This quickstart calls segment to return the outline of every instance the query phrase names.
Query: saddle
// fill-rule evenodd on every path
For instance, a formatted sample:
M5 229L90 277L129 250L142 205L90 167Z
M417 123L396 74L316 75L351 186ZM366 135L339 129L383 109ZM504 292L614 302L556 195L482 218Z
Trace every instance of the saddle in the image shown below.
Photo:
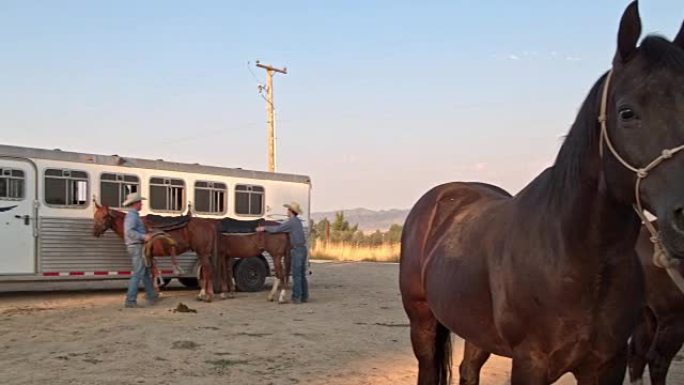
M256 232L256 227L262 224L263 220L262 219L250 220L239 220L228 217L225 217L219 221L218 230L221 233L252 233Z
M147 227L152 230L169 231L176 230L185 227L189 222L192 217L191 215L171 216L165 216L149 214L145 218L146 223Z
M175 240L169 235L167 233L160 231L156 231L151 233L151 237L149 241L145 242L143 249L143 253L146 267L151 267L153 264L153 257L154 259L153 250L153 244L157 241L161 241L167 245L167 246L174 247L176 244Z

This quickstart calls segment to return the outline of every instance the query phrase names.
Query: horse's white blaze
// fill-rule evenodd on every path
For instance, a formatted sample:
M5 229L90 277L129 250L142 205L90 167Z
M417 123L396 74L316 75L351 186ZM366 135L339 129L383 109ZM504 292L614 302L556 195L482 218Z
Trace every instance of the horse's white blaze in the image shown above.
M284 303L285 301L287 291L284 289L282 289L279 296L279 303Z
M277 278L275 278L273 284L271 292L269 294L268 299L269 301L273 301L274 299L280 283L280 280Z

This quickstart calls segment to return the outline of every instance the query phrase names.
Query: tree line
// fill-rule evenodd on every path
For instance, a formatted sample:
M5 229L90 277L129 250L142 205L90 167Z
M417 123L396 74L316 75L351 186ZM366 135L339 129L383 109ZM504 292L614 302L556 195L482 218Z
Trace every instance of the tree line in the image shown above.
M364 232L358 229L358 223L352 226L344 216L344 212L337 212L334 221L330 222L326 217L317 222L313 222L311 235L312 243L319 242L343 243L368 246L376 246L384 244L390 244L399 243L403 226L396 224L391 225L387 231L383 232L379 230L369 234L364 234Z

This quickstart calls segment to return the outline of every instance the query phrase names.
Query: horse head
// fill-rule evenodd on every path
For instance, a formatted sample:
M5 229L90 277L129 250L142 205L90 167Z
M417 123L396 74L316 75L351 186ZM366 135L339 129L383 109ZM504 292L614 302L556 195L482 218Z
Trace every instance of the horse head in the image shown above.
M93 230L93 235L97 237L101 236L105 232L109 229L113 229L113 222L114 218L110 211L108 206L104 205L100 205L95 201L95 206Z
M599 119L601 130L602 169L608 192L620 202L635 206L640 216L644 219L643 210L648 210L657 217L660 234L653 231L655 241L660 242L673 258L684 258L684 176L684 24L673 42L657 36L648 36L638 45L641 28L641 22L636 1L628 6L622 17L619 28L617 50L613 62L613 67L603 82Z

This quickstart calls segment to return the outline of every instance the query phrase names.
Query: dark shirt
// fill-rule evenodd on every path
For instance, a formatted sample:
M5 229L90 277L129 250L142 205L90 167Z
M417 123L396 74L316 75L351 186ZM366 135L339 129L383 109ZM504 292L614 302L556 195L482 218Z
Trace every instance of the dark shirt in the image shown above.
M288 234L290 242L293 248L295 247L306 246L306 239L301 220L296 216L292 216L287 220L280 225L272 226L268 226L264 227L265 231L272 233L286 232Z

